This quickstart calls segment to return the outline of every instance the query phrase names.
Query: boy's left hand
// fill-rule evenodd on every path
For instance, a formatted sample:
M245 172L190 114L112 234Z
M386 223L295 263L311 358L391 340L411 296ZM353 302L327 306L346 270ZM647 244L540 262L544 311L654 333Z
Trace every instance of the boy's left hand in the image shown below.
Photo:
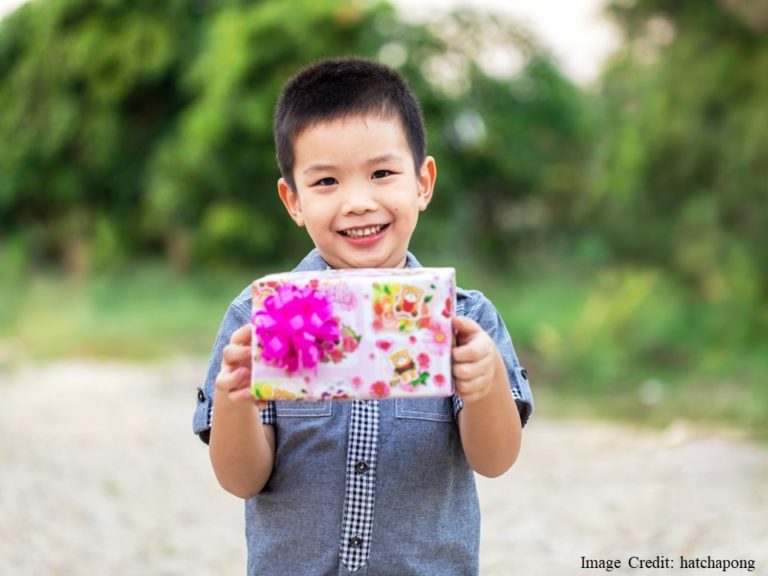
M498 351L494 342L481 326L467 317L458 316L453 319L452 327L456 335L456 345L452 351L453 366L452 370L457 393L465 404L480 400L486 396L491 389L494 380L497 363L496 358Z

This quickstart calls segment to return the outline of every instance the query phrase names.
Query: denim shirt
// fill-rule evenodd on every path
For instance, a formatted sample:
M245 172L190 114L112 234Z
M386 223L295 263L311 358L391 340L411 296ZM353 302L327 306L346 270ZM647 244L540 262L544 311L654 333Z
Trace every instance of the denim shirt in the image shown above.
M401 576L411 574L445 576L478 574L480 517L474 475L463 453L457 419L462 403L456 395L446 398L396 399L373 401L270 402L261 419L275 428L276 448L273 472L261 493L245 501L248 576L275 575ZM524 425L533 411L533 399L525 370L520 366L504 323L489 300L477 291L457 290L457 314L472 318L486 330L499 348L508 372L510 387ZM230 305L217 337L204 386L198 390L192 429L206 442L210 431L214 381L220 367L222 350L233 332L251 319L251 289L249 285ZM349 493L362 477L368 477L367 497L370 502L364 535L347 540L350 514L361 513L349 503L359 502ZM356 462L351 453L354 440L360 441L359 416L372 413L374 439L364 436L362 441L372 448L365 458ZM325 270L328 266L314 249L294 271ZM364 554L354 559L348 555L364 541ZM409 268L421 266L409 252L406 263Z

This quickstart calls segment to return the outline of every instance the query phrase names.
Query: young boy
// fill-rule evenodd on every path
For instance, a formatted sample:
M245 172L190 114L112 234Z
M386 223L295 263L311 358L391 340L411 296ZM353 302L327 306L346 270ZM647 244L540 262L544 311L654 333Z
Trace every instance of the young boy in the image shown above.
M199 389L193 430L210 444L210 456L216 476L226 491L245 499L249 575L466 575L478 573L480 518L473 472L495 477L507 471L517 458L523 426L532 410L533 401L526 373L519 365L506 328L492 304L480 292L457 289L457 317L452 325L458 339L452 357L456 394L451 398L400 399L379 401L255 402L250 392L251 290L249 286L231 303L218 334L204 389ZM302 70L285 85L276 109L274 128L279 168L278 194L295 224L306 228L316 247L294 270L299 271L339 268L392 268L421 266L407 249L419 215L430 203L436 178L436 161L425 153L425 131L419 105L403 79L391 69L363 58L324 59Z

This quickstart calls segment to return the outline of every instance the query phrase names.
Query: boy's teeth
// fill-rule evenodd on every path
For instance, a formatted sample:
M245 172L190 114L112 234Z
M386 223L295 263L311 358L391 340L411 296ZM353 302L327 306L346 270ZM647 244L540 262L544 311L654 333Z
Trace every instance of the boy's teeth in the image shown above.
M377 226L373 226L362 228L349 229L345 231L345 234L350 237L356 238L360 238L372 235L377 233L383 229L382 225Z

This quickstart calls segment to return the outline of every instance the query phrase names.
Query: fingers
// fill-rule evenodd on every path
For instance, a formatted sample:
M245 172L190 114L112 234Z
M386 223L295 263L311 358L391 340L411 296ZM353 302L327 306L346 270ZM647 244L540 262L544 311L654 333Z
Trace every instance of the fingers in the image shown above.
M226 394L231 401L237 402L254 401L251 391L251 360L252 356L251 343L251 324L246 324L233 333L228 344L222 349L222 364L215 381L215 387Z
M255 401L250 388L251 387L248 386L235 390L229 393L229 399L234 402L251 402Z
M251 357L251 328L250 324L246 324L233 333L228 344L224 348L222 352L222 370L229 371L233 371L239 366L246 366L250 363Z
M453 329L458 332L467 333L480 331L483 329L475 321L465 316L456 316L453 318L452 325Z
M229 344L224 347L222 354L223 363L232 366L237 366L242 365L250 361L251 357L251 350L250 346L239 345L235 344Z
M455 317L453 327L456 332L458 345L452 349L452 371L457 393L464 402L473 402L482 398L487 394L492 384L495 372L494 362L496 350L496 346L488 334L474 321L465 317Z
M469 318L461 316L453 317L452 327L456 335L456 347L460 348L474 342L478 337L487 336L487 334L479 324Z
M454 363L453 365L452 372L454 379L459 382L464 382L473 381L477 379L486 377L490 371L490 365L483 363Z
M461 346L470 341L475 334L483 332L482 327L474 321L467 317L461 316L457 316L453 318L452 327L456 334L458 346Z
M233 333L230 339L230 344L251 345L252 329L251 324L246 324L240 328Z
M462 319L461 325L463 332L459 332L457 337L458 345L452 349L452 360L456 363L479 362L492 353L495 345L486 332L477 324L473 321L467 318L457 317Z
M477 362L482 358L485 352L485 347L477 338L461 346L454 347L451 352L453 363L460 363Z
M224 392L229 393L244 388L250 392L250 370L243 367L241 367L233 371L226 371L222 369L217 376L215 382L215 387Z
M464 403L470 403L483 397L487 394L488 388L484 383L484 377L479 377L466 381L456 381L456 392Z

